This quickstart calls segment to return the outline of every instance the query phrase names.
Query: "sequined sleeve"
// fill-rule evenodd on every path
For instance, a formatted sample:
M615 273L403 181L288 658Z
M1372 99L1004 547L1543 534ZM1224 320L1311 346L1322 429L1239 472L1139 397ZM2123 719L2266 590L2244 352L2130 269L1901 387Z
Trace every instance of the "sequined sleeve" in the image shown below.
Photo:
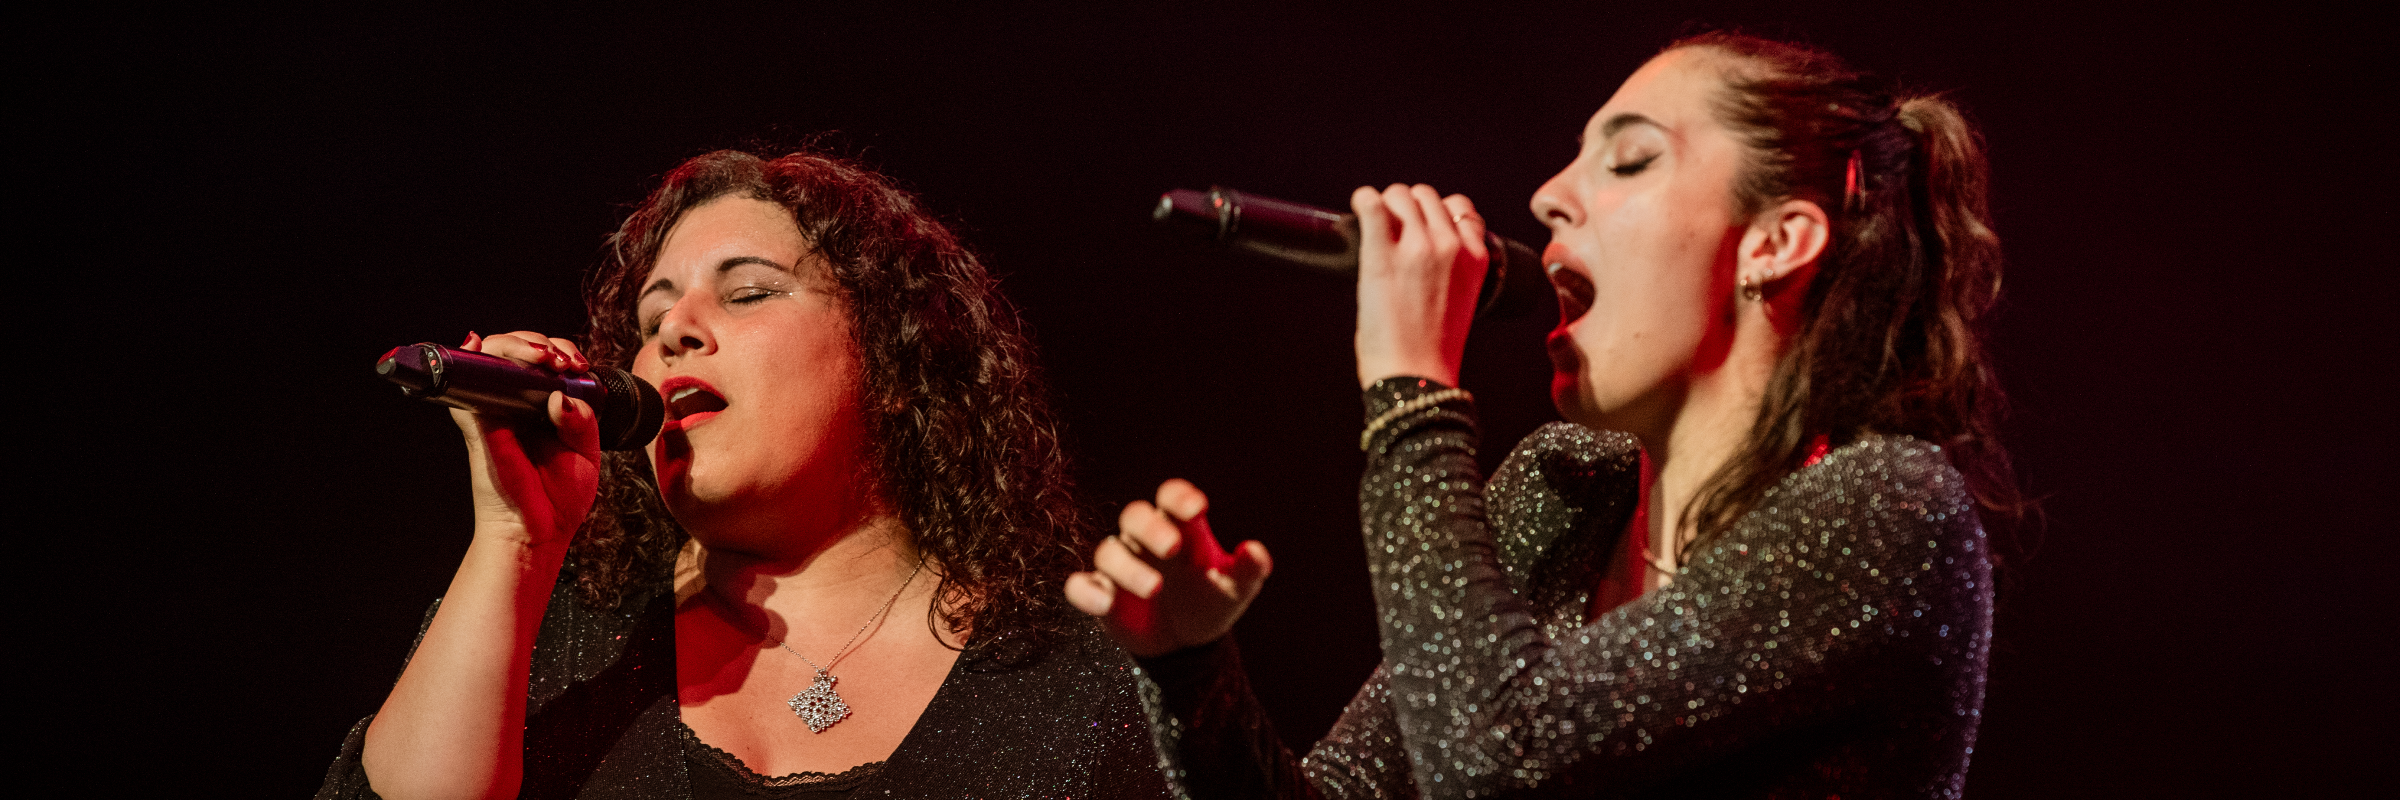
M1372 436L1362 488L1362 520L1394 717L1416 786L1428 797L1617 795L1665 789L1756 796L1803 790L1858 796L1954 796L1959 792L1979 713L1990 622L1989 568L1979 527L1957 474L1930 444L1899 437L1868 436L1787 477L1734 529L1692 556L1671 585L1579 626L1555 625L1512 591L1489 525L1470 401L1453 400L1396 421ZM1399 378L1379 383L1368 392L1368 418L1441 386Z

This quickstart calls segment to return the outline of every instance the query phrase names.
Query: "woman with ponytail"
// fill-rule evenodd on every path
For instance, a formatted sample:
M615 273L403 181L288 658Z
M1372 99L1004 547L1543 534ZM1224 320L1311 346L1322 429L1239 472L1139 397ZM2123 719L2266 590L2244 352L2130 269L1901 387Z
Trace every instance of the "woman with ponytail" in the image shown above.
M1482 220L1467 198L1403 184L1353 195L1363 232L1356 357L1366 408L1362 518L1385 659L1330 734L1303 758L1283 750L1257 707L1227 632L1269 571L1263 546L1221 550L1207 526L1205 497L1180 480L1130 508L1067 593L1133 651L1163 691L1157 728L1196 796L1466 797L1567 796L1953 797L1961 793L1979 719L1991 631L1993 560L1984 529L2012 524L2022 505L1995 432L2003 401L1981 341L2001 273L1978 134L1946 99L1905 95L1819 50L1722 32L1677 42L1637 71L1589 121L1578 157L1536 193L1531 209L1554 233L1546 254L1563 321L1549 338L1555 403L1565 418L1523 441L1488 481L1478 472L1473 398L1454 386L1485 258Z

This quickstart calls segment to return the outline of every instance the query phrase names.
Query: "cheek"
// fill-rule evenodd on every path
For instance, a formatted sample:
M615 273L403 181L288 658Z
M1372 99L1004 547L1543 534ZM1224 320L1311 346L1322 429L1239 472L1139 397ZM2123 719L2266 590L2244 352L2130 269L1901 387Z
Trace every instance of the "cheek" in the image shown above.
M1598 225L1598 253L1594 263L1595 302L1592 311L1577 324L1574 336L1595 383L1651 385L1688 364L1711 325L1715 238L1696 228L1707 224L1673 212L1656 196L1641 195L1623 198ZM1618 387L1639 392L1637 387Z
M664 378L664 365L655 355L651 348L643 347L638 349L637 353L630 366L630 372L655 386Z
M760 344L760 357L750 362L758 372L750 377L755 385L768 386L776 399L778 424L809 430L807 437L841 437L855 432L828 429L856 424L862 364L845 331L834 325L809 325L788 329Z

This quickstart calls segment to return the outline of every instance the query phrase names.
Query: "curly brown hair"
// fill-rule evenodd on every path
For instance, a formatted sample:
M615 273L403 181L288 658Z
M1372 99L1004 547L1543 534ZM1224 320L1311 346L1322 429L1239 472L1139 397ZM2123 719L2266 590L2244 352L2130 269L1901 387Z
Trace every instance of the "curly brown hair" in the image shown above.
M1944 447L1990 525L2011 528L2032 508L2019 491L1999 433L2007 403L1984 345L1986 324L2001 287L2002 255L1988 207L1989 170L1980 135L1955 105L1939 95L1910 95L1822 50L1738 33L1713 32L1678 40L1666 49L1699 48L1725 56L1725 85L1714 113L1744 141L1750 154L1734 189L1740 213L1753 214L1787 198L1809 199L1829 212L1831 239L1801 304L1801 328L1770 380L1761 410L1740 451L1712 476L1686 514L1695 532L1686 552L1722 533L1758 503L1775 483L1805 462L1818 435L1838 446L1869 432L1909 435ZM1849 164L1859 163L1857 188L1850 185Z
M840 289L864 372L861 402L873 447L868 466L942 581L927 625L972 632L968 650L981 654L1000 641L1018 642L1008 652L1030 652L1055 637L1064 622L1063 580L1094 541L1075 496L1057 425L1022 322L977 257L909 194L871 170L841 158L805 150L772 159L730 149L701 155L676 167L608 240L603 258L586 280L590 356L595 362L627 368L641 343L635 308L640 290L667 235L683 213L720 197L736 196L774 203L788 210ZM646 459L639 453L609 453L594 514L573 546L579 600L609 609L623 603L630 585L665 574L688 536L667 512Z

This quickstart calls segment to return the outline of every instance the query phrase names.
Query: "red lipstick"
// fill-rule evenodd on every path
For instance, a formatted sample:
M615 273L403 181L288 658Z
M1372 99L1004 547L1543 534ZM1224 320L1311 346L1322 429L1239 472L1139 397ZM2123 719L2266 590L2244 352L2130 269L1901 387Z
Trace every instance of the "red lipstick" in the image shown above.
M665 425L668 430L687 430L708 421L730 405L723 394L705 381L689 376L677 376L666 380L660 386L660 393L665 402L667 419Z

